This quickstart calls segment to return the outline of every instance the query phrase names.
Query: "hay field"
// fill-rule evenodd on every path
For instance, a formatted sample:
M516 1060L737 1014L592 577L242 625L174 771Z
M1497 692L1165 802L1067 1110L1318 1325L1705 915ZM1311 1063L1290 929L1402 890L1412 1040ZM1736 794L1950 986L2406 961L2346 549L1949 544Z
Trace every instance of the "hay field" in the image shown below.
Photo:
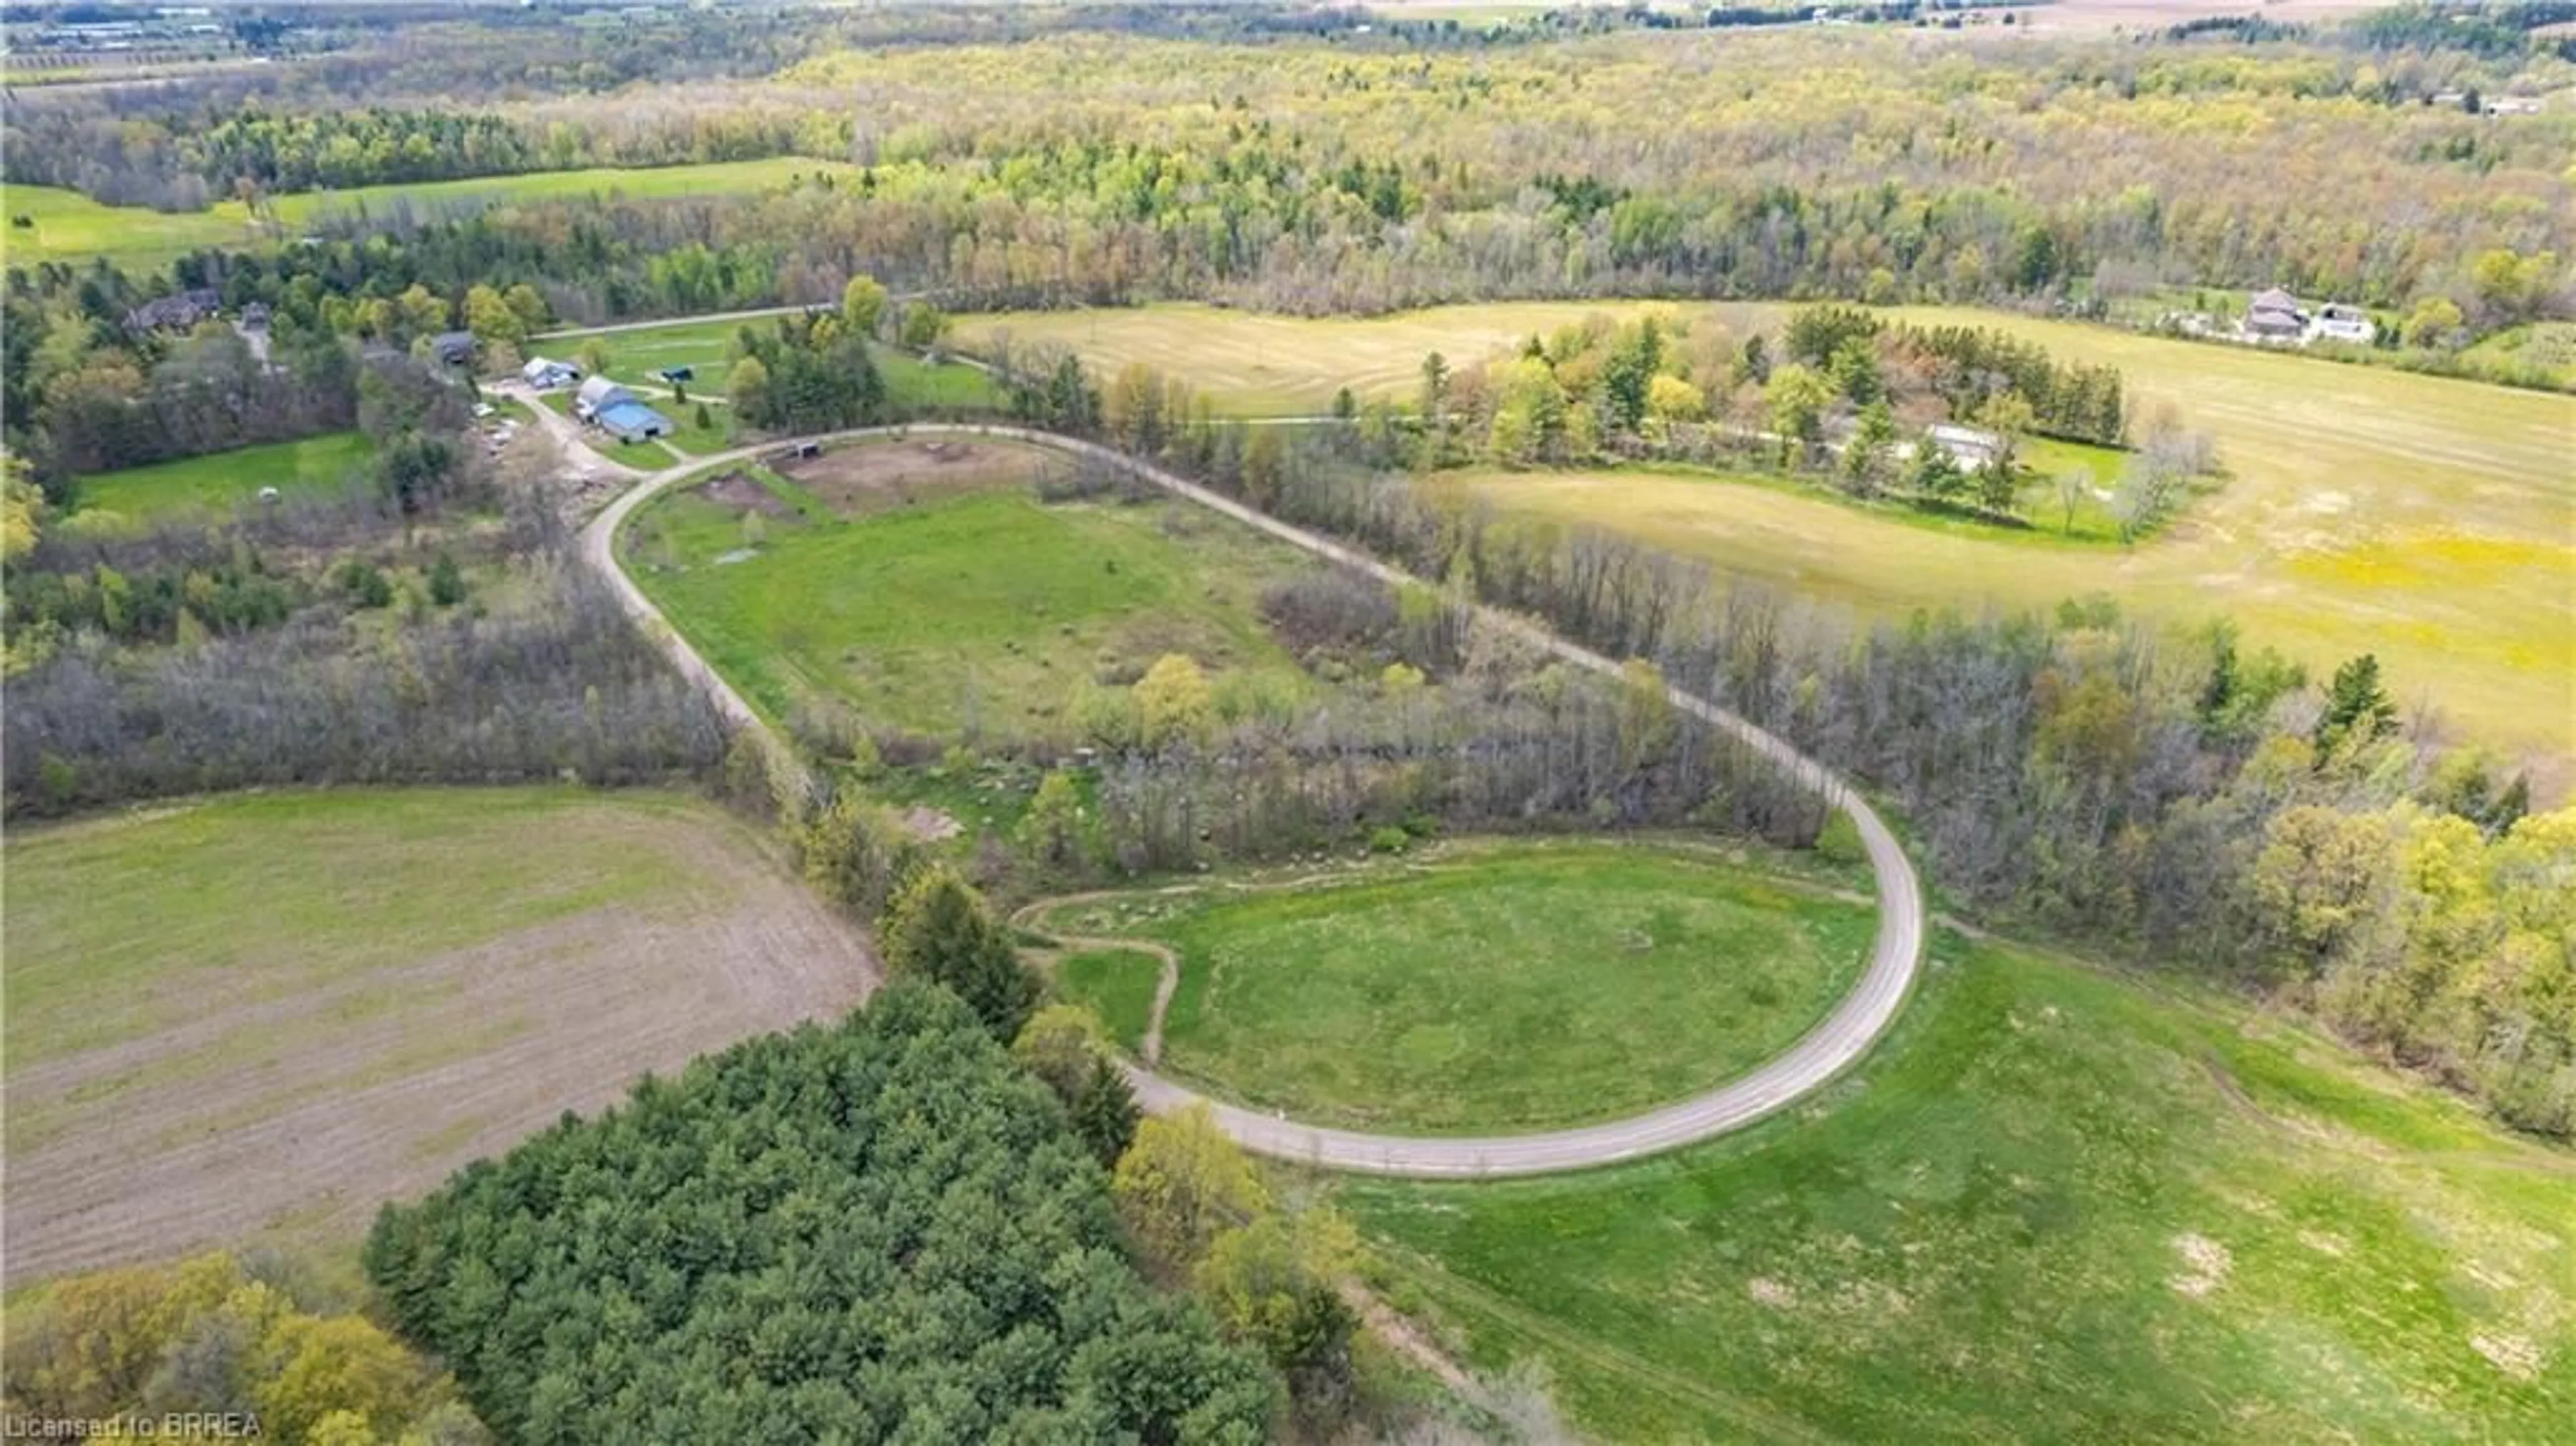
M2562 762L2576 759L2576 399L2272 352L2161 339L2105 328L1955 308L1900 308L1890 315L1919 323L1992 325L2038 341L2065 358L2118 364L2142 418L2169 404L2185 425L2214 435L2232 479L2158 536L2130 550L2065 550L2035 538L1958 536L1856 512L1831 501L1702 478L1620 470L1457 474L1445 480L1537 518L1608 526L1819 597L1886 614L1922 605L2037 607L2100 590L2119 598L2134 614L2185 625L2225 612L2239 619L2251 642L2279 647L2321 673L2355 652L2377 651L2404 703L2435 705L2457 733ZM1368 320L1299 320L1188 306L972 318L965 332L1071 344L1105 370L1135 359L1196 380L1222 407L1253 416L1320 411L1342 383L1365 395L1410 396L1425 351L1465 361L1589 313L1634 314L1650 304L1516 303L1431 310ZM1656 304L1699 324L1776 329L1785 306Z

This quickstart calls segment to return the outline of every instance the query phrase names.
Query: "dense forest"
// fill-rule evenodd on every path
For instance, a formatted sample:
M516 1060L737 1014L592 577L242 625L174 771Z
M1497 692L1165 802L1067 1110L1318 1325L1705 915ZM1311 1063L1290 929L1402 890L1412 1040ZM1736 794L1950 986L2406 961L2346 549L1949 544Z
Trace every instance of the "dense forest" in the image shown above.
M366 1246L367 1267L401 1328L448 1359L477 1411L506 1439L534 1443L600 1440L1141 1441L1250 1444L1266 1440L1281 1388L1257 1354L1224 1343L1200 1308L1152 1293L1124 1256L1108 1178L1048 1092L946 991L896 984L841 1024L755 1040L694 1064L676 1080L645 1080L624 1105L592 1120L569 1120L497 1160L474 1164L421 1204L387 1209Z
M114 189L104 176L174 176L213 195L314 182L785 153L856 164L855 176L753 200L535 204L413 238L397 253L328 250L284 263L343 294L532 283L570 320L789 301L826 302L859 270L966 307L1043 306L1189 296L1302 313L1353 312L1493 297L1638 295L2032 302L2080 309L2192 287L2268 287L2380 308L2434 349L2569 307L2571 119L2559 112L2479 116L2434 95L2547 90L2570 71L2556 56L2328 39L2114 46L1873 31L1621 33L1459 49L1343 34L1166 38L1076 30L837 48L811 36L778 71L724 86L655 85L571 98L501 100L467 113L393 103L378 89L205 123L78 99L20 101L11 172ZM227 270L199 260L186 275L236 290Z

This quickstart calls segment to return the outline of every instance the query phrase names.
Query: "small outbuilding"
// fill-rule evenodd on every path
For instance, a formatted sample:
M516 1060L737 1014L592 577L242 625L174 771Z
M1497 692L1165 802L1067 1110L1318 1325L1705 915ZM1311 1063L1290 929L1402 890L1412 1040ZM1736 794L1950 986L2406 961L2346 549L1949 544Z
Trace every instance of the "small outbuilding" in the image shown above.
M437 334L430 342L430 354L440 364L452 367L470 367L475 359L477 344L476 339L470 331L450 331Z
M581 379L581 371L571 364L535 356L526 361L522 368L522 379L536 391L550 391L569 385Z

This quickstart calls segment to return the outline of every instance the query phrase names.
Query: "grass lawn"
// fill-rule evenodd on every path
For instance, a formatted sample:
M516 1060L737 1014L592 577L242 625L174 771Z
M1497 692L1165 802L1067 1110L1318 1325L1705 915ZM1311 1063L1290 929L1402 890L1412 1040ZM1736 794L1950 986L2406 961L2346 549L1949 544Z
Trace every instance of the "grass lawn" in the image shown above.
M628 525L625 544L636 579L699 650L765 712L784 718L805 698L836 698L878 725L944 733L1013 729L1050 720L1084 680L1131 681L1164 652L1188 652L1216 675L1249 668L1291 683L1303 675L1266 633L1253 610L1261 587L1303 565L1289 549L1180 503L1041 505L1025 485L1038 468L1063 464L1051 454L1007 444L975 443L974 459L946 470L935 492L845 516L821 496L828 486L819 473L787 486L775 474L752 472L758 491L716 499L703 486L659 499ZM923 444L886 441L828 453L819 461L831 473L926 455ZM747 540L744 516L754 506L764 513L757 543Z
M678 430L665 440L683 452L695 456L711 454L727 450L736 445L729 408L717 405L706 405L709 425L700 428L695 419L701 405L695 400L682 404L663 397L650 397L648 402L678 425Z
M991 376L979 368L952 361L934 363L908 353L880 346L874 352L886 383L890 399L899 407L911 412L974 412L1000 409L1005 401Z
M2130 454L2113 448L2048 438L2032 438L2021 447L2018 460L2022 475L2014 510L2041 532L2063 537L2108 542L2118 541L2120 524L2111 504ZM2059 481L2071 473L2083 479L2071 512Z
M86 527L111 530L182 515L229 517L239 505L252 501L262 487L275 486L283 494L335 492L365 471L372 457L372 444L362 432L342 432L86 476L78 480L77 507Z
M1132 1054L1139 1052L1150 1023L1151 1008L1159 983L1162 962L1150 954L1132 950L1096 949L1067 954L1055 967L1058 994L1092 1008L1119 1046Z
M1390 1298L1447 1322L1480 1365L1543 1360L1560 1401L1595 1439L1626 1441L2535 1442L2561 1439L2576 1414L2576 1156L2503 1137L2456 1103L2391 1078L2327 1044L2231 1006L2170 997L2072 964L1943 936L1930 981L1871 1062L1812 1106L1725 1141L1645 1164L1546 1180L1449 1186L1347 1179L1334 1187L1375 1245Z
M530 353L572 358L594 334L607 352L609 377L632 386L662 388L657 371L682 365L691 369L695 378L686 384L691 396L724 397L732 365L728 352L743 327L768 328L777 324L772 318L725 322L687 321L601 333L573 332L528 344ZM894 403L909 411L966 411L998 406L1000 398L990 377L979 369L954 362L935 365L894 348L878 345L871 349Z
M6 847L7 1260L10 1282L276 1232L320 1241L353 1238L381 1199L414 1192L571 1109L603 1105L643 1069L673 1070L700 1051L854 1003L869 976L863 948L743 824L702 801L670 794L513 788L283 792L231 796L12 832Z
M527 343L526 353L572 360L594 335L607 354L609 377L631 386L663 386L655 373L666 368L686 366L695 374L687 386L692 396L724 397L731 364L728 355L734 337L745 327L762 328L776 324L771 319L719 322L683 321L667 325L602 333L572 332Z
M1529 472L1472 475L1475 490L1516 512L1572 524L1610 526L1814 596L1889 615L1927 604L2050 606L2067 597L2108 591L2143 616L2190 624L2223 612L2238 618L2252 644L2280 647L2321 677L2349 655L2375 650L2403 704L2434 703L2458 731L2567 766L2576 754L2576 628L2567 581L2575 575L2576 399L2254 349L2195 343L1969 309L1899 308L1891 316L1920 323L1989 325L2043 343L2062 359L2119 365L2140 417L2170 403L2185 424L2215 437L2231 480L2153 538L2131 549L2046 547L2054 507L2035 507L2033 535L1939 533L1821 499L1669 475ZM1318 411L1344 382L1365 395L1411 396L1425 351L1471 361L1514 339L1595 312L1624 316L1641 305L1509 304L1438 309L1370 320L1302 320L1188 306L968 318L962 333L1072 344L1105 371L1137 358L1199 383L1221 407L1253 415ZM1713 315L1740 335L1783 322L1785 305L1660 305L1689 320Z
M1875 928L1872 911L1729 867L1714 855L1634 846L1562 842L1472 846L1446 854L1430 867L1270 892L1147 893L1066 910L1062 927L1143 934L1178 947L1184 970L1165 1028L1164 1068L1227 1096L1317 1122L1416 1133L1531 1130L1617 1117L1710 1087L1775 1055L1825 1015L1855 978ZM1122 1031L1134 979L1119 973L1096 998L1079 975L1062 983Z
M789 157L649 168L608 167L440 182L395 184L273 197L278 230L291 237L323 217L383 211L399 203L429 214L441 208L600 195L639 197L745 194L777 189L820 174L849 174L852 168L842 163ZM0 188L0 211L33 218L33 229L7 229L12 260L77 262L103 255L128 268L154 268L202 247L256 247L274 244L275 233L257 225L239 201L221 201L205 211L173 214L138 207L106 206L68 189L14 185Z

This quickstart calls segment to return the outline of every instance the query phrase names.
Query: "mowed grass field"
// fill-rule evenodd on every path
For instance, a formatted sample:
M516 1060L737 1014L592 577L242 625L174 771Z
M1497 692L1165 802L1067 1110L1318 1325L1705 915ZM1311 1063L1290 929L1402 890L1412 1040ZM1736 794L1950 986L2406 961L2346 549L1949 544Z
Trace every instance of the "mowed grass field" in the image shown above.
M226 519L266 487L277 487L282 496L335 493L364 476L373 458L373 443L361 432L342 432L86 476L77 480L76 508L82 526L109 530L181 516Z
M1885 616L1925 605L2048 607L2067 597L2107 591L2138 615L2180 625L2233 615L2254 644L2280 647L2321 676L2353 653L2376 651L2402 703L2436 705L2457 733L2561 762L2576 760L2576 399L2270 352L2155 338L2104 328L1962 309L1898 308L1897 320L1997 327L2042 343L2063 359L2119 365L2140 418L2167 404L2217 441L2231 478L2164 531L2131 549L2050 546L2050 514L2030 538L1928 527L1770 488L1643 470L1452 474L1443 479L1522 514L1572 525L1605 525L1803 593ZM1649 307L1574 303L1457 307L1361 321L1282 319L1191 306L973 319L969 335L1006 328L1018 344L1047 338L1075 346L1105 371L1136 358L1197 382L1223 407L1256 415L1318 410L1345 381L1361 394L1410 397L1423 353L1436 348L1457 363L1594 311L1621 317ZM1789 309L1778 305L1663 306L1678 315L1776 331Z
M5 850L7 1283L249 1240L345 1246L384 1200L413 1194L573 1110L604 1106L645 1070L673 1071L702 1051L854 1005L875 975L865 944L809 893L754 830L702 801L669 794L519 788L248 794L12 833Z
M1069 906L1047 922L1081 934L1133 933L1175 946L1183 967L1164 1030L1162 1068L1221 1095L1316 1123L1429 1134L1542 1129L1616 1117L1695 1094L1763 1062L1819 1022L1855 979L1876 925L1869 907L1745 871L1712 854L1616 844L1558 842L1453 846L1430 864L1268 889L1138 893ZM1097 1009L1122 1039L1136 1036L1138 995L1149 1005L1156 962L1136 957L1069 961L1058 988Z
M836 700L876 725L943 734L1010 729L1051 720L1082 685L1130 683L1164 653L1189 653L1220 682L1230 673L1255 672L1284 687L1303 677L1254 613L1261 588L1303 565L1286 547L1181 503L1043 505L1030 485L1044 470L1071 471L1068 458L1019 444L880 441L835 450L785 476L755 468L732 474L738 481L676 491L640 512L623 534L629 570L686 637L760 709L783 720L807 700Z
M689 367L695 377L685 385L690 397L725 397L732 364L731 343L745 326L763 329L777 325L773 318L722 322L686 321L657 326L555 333L527 345L530 354L575 358L585 341L595 337L608 354L607 376L634 387L664 388L656 373L666 368ZM1001 397L988 373L955 361L938 364L882 344L870 349L894 402L908 411L968 411L998 406Z
M2554 1442L2576 1421L2576 1156L2499 1135L2461 1107L2270 1019L2198 998L2170 998L2077 964L1941 936L1927 984L1871 1060L1808 1107L1713 1145L1635 1166L1523 1183L1423 1184L1346 1179L1331 1188L1369 1236L1388 1299L1439 1322L1479 1367L1543 1363L1555 1397L1593 1440L1665 1442Z
M851 174L854 169L842 163L783 156L759 160L642 168L607 167L439 182L407 183L280 195L271 199L277 224L289 239L321 218L406 205L426 215L450 207L480 207L522 201L594 196L654 197L746 194L772 190L823 174ZM0 186L0 209L10 220L4 234L10 262L68 261L80 264L100 255L129 268L156 268L200 248L257 246L275 240L240 201L225 200L197 213L163 213L148 208L104 205L76 191L49 186ZM18 228L13 221L22 214L35 222L32 228Z
M1129 362L1143 362L1200 390L1221 413L1254 417L1327 415L1337 390L1347 385L1362 400L1386 396L1409 404L1416 398L1424 355L1438 349L1454 368L1599 313L1619 319L1651 313L1690 314L1676 303L1536 302L1449 307L1363 319L1287 317L1184 303L1128 308L977 314L957 318L955 333L959 346L983 356L1004 340L1012 349L1063 345L1083 357L1103 381Z

